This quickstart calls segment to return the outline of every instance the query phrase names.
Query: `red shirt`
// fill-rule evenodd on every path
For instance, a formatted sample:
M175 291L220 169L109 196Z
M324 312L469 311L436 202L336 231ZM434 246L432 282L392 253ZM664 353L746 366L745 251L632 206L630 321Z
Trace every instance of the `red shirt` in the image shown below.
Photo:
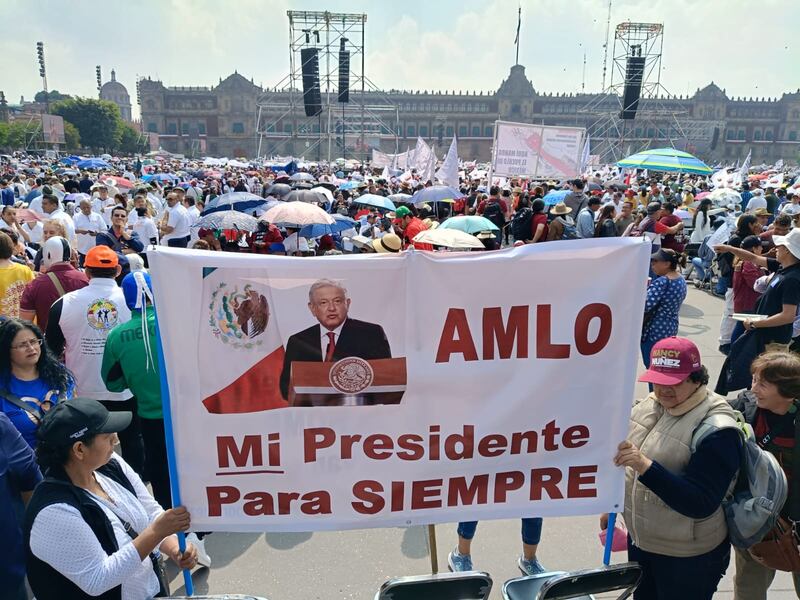
M757 303L761 295L753 289L754 282L765 273L758 266L748 261L742 263L742 270L735 270L733 274L733 297L734 311L738 313L752 313L755 309Z
M666 234L662 240L662 247L665 248L674 250L678 253L683 253L684 245L676 241L675 234ZM659 219L659 224L669 227L673 227L682 222L680 218L673 214L668 214ZM656 230L657 233L663 233L663 231Z
M508 214L508 206L504 199L500 198L490 198L488 201L489 202L497 201L500 205L501 208L504 215ZM479 203L477 210L477 214L482 215L484 212L486 205L487 205L487 200L484 200Z
M409 222L404 231L404 237L408 246L412 246L419 250L433 250L433 245L422 243L413 243L413 238L421 232L427 229L427 228L420 219L416 217L412 217Z
M50 309L53 303L61 297L50 277L46 274L40 274L27 285L23 293L19 306L23 310L35 311L37 323L40 329L45 330L47 326ZM80 289L88 285L89 281L86 275L69 264L55 264L47 271L54 273L64 289L65 293Z
M548 224L547 215L543 213L534 214L531 223L531 241L535 236L537 228L540 224L544 225L544 229L537 242L542 242L547 240L548 232Z

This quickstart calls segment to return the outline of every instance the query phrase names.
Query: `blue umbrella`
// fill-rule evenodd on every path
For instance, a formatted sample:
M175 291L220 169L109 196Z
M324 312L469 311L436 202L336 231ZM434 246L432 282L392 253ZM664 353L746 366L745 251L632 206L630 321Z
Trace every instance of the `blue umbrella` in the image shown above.
M167 181L171 182L180 179L176 175L167 173L157 173L155 174L148 174L143 176L142 179L144 182L148 182L152 180L163 182Z
M339 189L342 190L349 190L356 189L360 184L360 182L354 181L348 181L339 185Z
M454 229L462 231L466 233L473 234L483 231L492 231L500 229L495 224L484 217L475 215L457 216L449 218L442 222L439 228L444 229Z
M298 233L299 236L309 238L316 238L325 235L339 233L348 229L355 227L356 221L343 215L335 214L332 216L335 222L332 224L313 224L304 226Z
M81 158L77 156L73 155L69 156L63 157L58 161L66 165L71 165L81 161Z
M373 207L389 211L395 211L396 207L394 203L386 197L373 194L365 194L354 199L353 202L355 203Z
M450 202L465 196L461 192L449 186L436 185L424 188L416 192L412 197L411 202L416 205L420 205L425 203Z
M77 167L81 169L93 169L108 168L111 166L106 161L98 158L89 158L77 162Z
M216 197L207 204L203 212L203 216L215 213L221 211L233 210L241 212L251 211L263 207L267 204L267 200L257 195L247 192L231 192Z
M570 190L552 190L543 197L544 202L546 206L551 206L564 201L565 197L570 193Z

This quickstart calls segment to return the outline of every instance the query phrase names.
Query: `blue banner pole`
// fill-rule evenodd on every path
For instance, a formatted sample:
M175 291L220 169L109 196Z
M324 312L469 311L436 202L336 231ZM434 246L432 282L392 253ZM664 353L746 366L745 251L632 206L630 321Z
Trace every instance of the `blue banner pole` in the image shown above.
M177 471L177 464L174 441L172 417L170 407L170 395L160 328L155 304L153 304L155 319L155 328L160 379L160 390L161 394L168 468L170 480L171 496L173 507L182 506ZM190 569L183 569L183 576L187 596L193 596L193 584ZM182 554L186 549L186 536L184 532L177 532L179 547Z
M608 522L606 533L606 540L604 548L603 565L609 566L611 557L613 540L617 515L617 513L613 512L609 513Z

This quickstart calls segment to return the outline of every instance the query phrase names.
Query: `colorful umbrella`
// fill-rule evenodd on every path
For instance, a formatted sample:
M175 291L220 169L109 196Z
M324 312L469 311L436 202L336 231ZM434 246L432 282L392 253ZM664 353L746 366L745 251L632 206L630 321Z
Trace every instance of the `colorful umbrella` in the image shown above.
M108 176L103 181L108 185L110 185L125 189L131 189L134 187L134 183L127 179L123 177L117 176Z
M499 228L485 217L473 215L467 216L457 216L449 218L442 222L439 229L454 229L462 231L469 234L474 234L483 231L498 230Z
M640 152L630 156L616 163L620 168L645 169L655 171L678 172L705 175L709 175L714 171L699 159L688 153L671 148L662 148Z
M216 197L207 204L203 212L203 216L223 211L235 211L242 212L251 211L264 206L267 202L267 200L257 195L246 192L231 192Z

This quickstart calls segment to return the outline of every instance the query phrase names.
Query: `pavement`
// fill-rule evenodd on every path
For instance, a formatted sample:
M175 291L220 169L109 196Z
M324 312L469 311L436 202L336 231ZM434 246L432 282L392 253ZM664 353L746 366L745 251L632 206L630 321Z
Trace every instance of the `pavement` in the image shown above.
M431 573L426 527L412 527L311 533L261 533L239 534L214 533L206 538L206 549L213 559L212 568L195 570L193 577L196 594L248 594L275 600L349 599L366 600L374 597L383 582L392 577ZM577 570L601 565L602 552L598 537L599 525L597 517L546 518L538 554L540 561L550 570ZM519 520L496 520L480 522L473 546L474 569L490 573L494 581L491 599L502 599L502 583L521 575L515 563L521 549ZM724 358L718 351L719 323L723 308L723 300L691 287L681 312L680 333L696 342L715 383ZM456 524L436 525L437 553L440 571L447 571L447 555L456 543ZM790 574L779 573L769 591L770 600L796 599ZM714 598L733 599L733 564L732 560ZM176 595L185 593L181 574L173 573L172 593ZM626 553L614 553L613 562L625 562ZM643 396L648 392L644 384L637 384L637 394ZM616 598L612 593L597 598Z

